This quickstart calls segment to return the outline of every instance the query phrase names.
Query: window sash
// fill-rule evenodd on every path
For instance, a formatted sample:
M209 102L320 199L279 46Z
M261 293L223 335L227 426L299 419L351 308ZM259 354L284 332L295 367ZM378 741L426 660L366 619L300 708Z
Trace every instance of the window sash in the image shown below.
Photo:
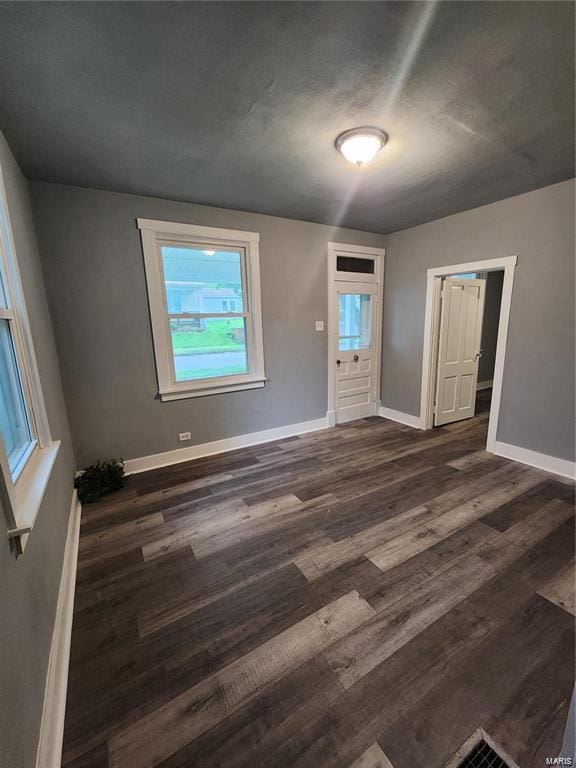
M170 365L171 387L178 390L183 390L199 384L206 386L221 382L239 382L252 375L254 364L254 358L252 353L253 337L251 330L251 299L246 280L246 253L244 247L234 247L234 251L239 251L242 298L244 313L204 312L172 313L168 312L168 302L162 247L181 247L188 246L195 250L223 250L222 246L211 242L159 240L158 247L159 263L162 277L163 307L166 319L165 325L168 348L170 352ZM225 374L218 376L177 380L175 358L172 340L172 330L170 324L171 319L225 318L226 316L235 317L243 317L245 321L245 338L247 369L246 373L236 374Z
M14 483L21 472L24 464L29 456L31 447L35 441L35 436L23 379L17 355L14 334L14 327L11 320L2 317L0 321L0 344L2 348L1 356L5 364L0 381L0 389L4 398L2 408L2 421L8 429L9 434L4 434L0 430L0 437L3 441L8 460L8 464Z
M164 298L164 309L168 314L168 300L166 286L170 281L166 280L162 248L189 248L193 250L212 250L216 252L229 251L238 253L240 257L240 275L244 313L250 313L250 293L247 278L247 255L245 245L219 243L209 240L202 240L187 238L165 238L157 240L157 250L160 269L162 277L162 283ZM221 312L210 313L202 311L198 312L191 311L185 314L196 316L213 314L217 317L225 313ZM235 300L235 296L222 298L226 301Z
M10 473L6 480L16 487L23 477L25 468L39 445L38 439L39 429L33 406L33 395L31 387L31 376L27 362L26 347L22 326L17 312L13 309L14 303L14 291L18 288L14 284L19 277L13 273L14 266L9 263L7 250L10 246L6 241L6 230L3 226L0 235L0 293L4 306L0 310L0 320L6 321L14 360L14 371L7 373L16 379L13 383L14 387L20 390L23 408L23 413L30 439L20 447L16 459L8 453L3 436L0 432L0 440L2 444L3 466L4 474Z
M167 316L171 319L191 319L212 318L241 317L249 317L251 313L247 312L240 313L232 312L223 312L215 313L203 312L193 313L167 313Z
M22 451L17 463L12 470L13 480L16 486L21 481L28 463L32 458L38 448L38 442L34 437L25 447Z

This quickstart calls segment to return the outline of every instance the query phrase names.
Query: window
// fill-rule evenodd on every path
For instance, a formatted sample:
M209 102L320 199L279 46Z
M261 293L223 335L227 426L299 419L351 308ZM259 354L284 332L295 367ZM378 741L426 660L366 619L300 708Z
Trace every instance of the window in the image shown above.
M13 322L13 317L9 310L4 306L1 311L0 330L0 429L12 479L16 479L23 461L33 441L29 418L26 409L20 374L16 357L11 326Z
M462 279L476 279L478 275L475 273L465 273L461 274L456 274L449 276L452 277Z
M339 351L347 351L365 349L370 348L371 324L371 294L339 294Z
M347 272L369 274L375 274L375 259L371 258L364 258L357 256L351 256L337 255L336 260L336 270L339 272Z
M59 442L52 442L40 384L14 245L3 178L0 168L0 467L2 500L8 523L8 535L13 541L17 552L22 553L32 528L59 448Z
M254 233L138 219L142 237L159 389L162 401L261 387L265 382L260 301L258 234Z

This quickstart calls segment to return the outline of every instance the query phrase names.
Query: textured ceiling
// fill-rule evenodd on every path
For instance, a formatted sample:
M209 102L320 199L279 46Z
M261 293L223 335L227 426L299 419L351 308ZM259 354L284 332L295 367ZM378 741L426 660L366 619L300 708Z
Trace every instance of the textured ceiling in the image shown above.
M477 2L175 2L0 2L0 125L28 177L259 212L387 233L574 176L574 5L570 2ZM359 172L336 153L333 143L338 132L362 124L382 126L391 139L372 166Z

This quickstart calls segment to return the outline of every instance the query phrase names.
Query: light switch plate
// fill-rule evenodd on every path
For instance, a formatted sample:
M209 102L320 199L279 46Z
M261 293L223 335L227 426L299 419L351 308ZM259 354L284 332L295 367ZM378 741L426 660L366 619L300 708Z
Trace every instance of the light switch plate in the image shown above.
M315 324L315 327L316 331L323 331L324 329L324 321L317 320Z

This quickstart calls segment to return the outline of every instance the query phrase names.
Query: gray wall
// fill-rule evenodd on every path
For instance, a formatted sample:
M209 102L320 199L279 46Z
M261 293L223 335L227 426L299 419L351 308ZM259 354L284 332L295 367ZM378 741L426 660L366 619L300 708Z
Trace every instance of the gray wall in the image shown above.
M16 560L10 552L5 532L0 537L0 682L0 763L15 768L34 768L47 670L72 493L74 462L51 325L33 225L27 184L4 139L0 133L0 163L4 172L9 209L39 369L53 437L63 442L33 531L24 554ZM1 524L6 531L6 517L0 512Z
M184 446L177 439L178 432L191 431L193 439L185 446L326 416L327 403L327 332L315 332L315 319L326 320L327 241L332 240L382 246L384 237L268 216L52 184L34 183L31 191L75 449L81 466L103 457L140 457ZM262 301L266 373L270 380L263 389L162 403L156 398L157 386L141 244L135 221L140 217L260 232Z
M481 339L481 348L483 352L479 362L478 373L478 382L485 382L493 379L499 322L499 317L502 293L504 271L487 272L484 310Z
M574 278L574 181L567 181L519 196L386 236L387 251L384 308L382 401L385 406L410 414L419 415L422 361L426 272L428 268L518 254L518 264L514 284L499 425L497 439L508 443L568 460L574 460Z
M572 696L565 729L562 747L560 755L567 758L570 757L576 764L576 705L575 700L576 696L576 692L573 692Z
M569 460L574 459L574 182L565 182L384 237L254 214L45 183L31 184L34 208L70 420L79 462L82 466L104 456L138 457L179 447L177 432L191 430L194 444L320 417L326 412L326 334L314 331L314 320L326 318L326 242L332 239L387 247L384 314L382 404L410 414L419 415L426 273L429 267L516 254L518 259L511 314L498 440ZM155 398L157 388L140 239L135 223L137 216L259 231L261 235L261 261L266 369L270 380L265 389L164 403Z

